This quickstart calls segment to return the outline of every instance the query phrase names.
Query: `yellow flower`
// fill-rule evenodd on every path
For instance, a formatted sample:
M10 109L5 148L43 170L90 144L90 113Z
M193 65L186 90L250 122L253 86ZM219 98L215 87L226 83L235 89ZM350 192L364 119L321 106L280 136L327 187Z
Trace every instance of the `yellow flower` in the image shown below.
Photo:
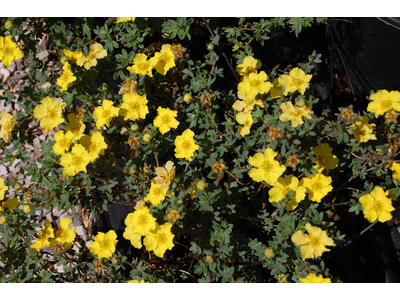
M150 231L146 236L143 241L147 251L154 251L155 255L161 258L163 257L165 252L167 249L171 250L174 246L173 240L174 236L171 231L172 224L167 222L162 225L157 225L155 229Z
M267 81L268 77L267 74L263 71L262 71L258 74L254 73L250 73L250 74L242 77L242 81L238 84L238 93L243 94L245 98L250 99L251 99L255 98L258 94L262 94L267 93L273 85L269 82Z
M39 234L39 238L34 243L30 245L33 251L38 252L44 247L49 247L50 243L49 239L54 237L54 231L51 225L51 224L50 220L46 219L44 223L44 229L41 230Z
M1 178L0 179L0 200L3 200L4 199L4 195L7 190L8 190L8 186L4 185L5 180Z
M254 181L259 182L264 181L271 186L275 185L279 177L283 174L286 169L285 165L280 165L279 162L274 159L277 154L272 148L267 148L264 153L265 154L260 153L256 153L251 157L249 157L249 164L253 167L250 171L249 175Z
M306 192L308 193L308 198L312 201L317 202L321 202L321 199L329 193L333 188L331 185L332 179L330 176L326 176L321 173L317 173L319 174L309 174L309 176L301 179L300 185L306 188Z
M84 131L86 127L86 126L82 121L81 119L77 117L76 113L69 113L67 116L68 122L68 126L67 124L64 128L66 132L71 132L73 135L72 143L78 140L84 135Z
M10 138L11 132L13 129L16 123L16 117L8 113L7 111L3 110L0 114L0 138L4 140L4 142L8 143Z
M94 238L94 242L92 242L89 246L89 250L95 255L97 255L98 259L111 257L113 253L114 253L116 248L115 248L118 241L117 236L114 230L110 230L105 234L102 232L98 232L98 233Z
M76 51L76 52L66 49L64 49L60 51L70 59L71 63L76 64L77 60L81 58L83 55L82 51Z
M394 172L396 172L391 176L394 178L398 179L400 182L400 163L394 162L391 163L389 168Z
M261 61L259 59L255 59L251 56L247 56L243 61L243 63L238 65L236 68L236 70L240 76L246 76L250 74L251 73L255 73L257 69L260 69L262 65Z
M176 169L173 162L169 161L165 164L165 168L161 167L157 167L155 171L155 172L157 176L153 179L153 183L158 184L160 184L160 189L164 189L168 188L172 181L175 177L175 169Z
M323 252L327 252L331 251L324 246L335 246L333 239L327 236L326 231L324 231L320 228L312 226L311 224L307 223L304 228L307 230L308 234L306 234L301 230L297 231L296 233L292 235L292 241L295 245L300 246L300 250L302 257L303 262L306 258L313 259L322 256Z
M167 188L163 189L160 188L161 184L156 184L152 182L151 181L151 185L150 190L148 195L143 198L146 202L150 202L153 206L158 206L160 202L161 202L165 199L167 190Z
M178 158L185 158L190 161L193 159L194 152L199 149L199 144L198 146L195 142L194 135L195 135L193 131L191 129L187 129L182 133L183 134L176 137L174 142L175 146L175 157Z
M105 99L102 102L102 106L100 106L96 107L93 113L96 119L96 126L99 130L104 125L109 126L110 123L112 119L113 118L118 116L120 108L116 107L113 106L114 102L109 100Z
M135 21L135 17L117 17L116 23L118 23L130 21L134 22Z
M351 133L352 134L353 134L359 144L360 143L366 142L370 140L376 140L376 136L371 132L373 132L373 128L376 124L368 124L369 120L370 119L366 116L358 116L356 119L348 128L353 129Z
M236 100L234 104L232 106L233 109L239 112L243 111L244 112L252 111L254 109L254 105L257 105L262 108L264 107L263 101L261 99L257 99L253 98L249 100L250 99L245 98L244 94L238 93L238 98L243 100Z
M13 60L17 60L23 57L23 54L18 47L16 43L12 41L11 36L6 36L5 38L1 36L0 37L0 61L2 61L5 66L10 67Z
M180 122L175 119L177 116L177 111L166 108L158 107L157 110L158 115L155 117L153 122L154 126L158 127L162 135L167 132L170 131L171 127L176 129L178 127L179 123Z
M64 168L63 171L63 175L68 178L75 175L81 171L87 173L86 167L90 162L91 158L83 145L78 144L73 146L71 153L67 153L61 156L60 163Z
M291 121L291 126L294 127L304 124L304 122L303 117L309 119L311 119L312 110L311 110L306 106L298 107L293 106L293 104L289 101L288 101L281 104L280 109L281 109L283 113L279 116L280 121L284 122L289 121Z
M13 23L11 21L7 21L7 23L6 21L4 25L7 30L11 29L13 27Z
M150 283L143 280L139 280L141 281L137 280L131 280L127 282L130 283Z
M56 142L53 146L53 151L58 155L64 155L65 152L68 151L73 140L74 136L72 132L68 130L64 135L64 131L60 130L61 131L57 131L54 135L54 138Z
M391 211L394 211L394 207L392 205L392 200L388 197L388 193L383 190L382 187L376 186L372 192L368 194L364 195L360 197L359 202L361 203L364 210L363 213L365 218L371 223L376 222L374 221L378 220L383 223L392 219Z
M60 91L62 92L66 90L67 90L68 85L73 82L77 79L74 75L68 62L64 62L63 65L63 71L61 75L57 80L57 85L61 87Z
M171 46L170 44L164 44L160 52L156 52L152 58L150 59L150 63L153 65L157 72L163 75L165 75L168 70L175 66L175 57L172 51Z
M293 210L297 207L300 202L305 198L306 189L299 185L299 180L293 175L291 174L284 178L280 176L274 186L270 189L268 193L270 202L278 202L284 199L284 198L289 191L293 192L292 196L286 207L287 211Z
M238 131L239 133L242 137L246 135L250 134L250 130L253 123L253 120L251 112L247 111L249 112L239 112L236 116L236 121L243 126L239 126Z
M27 204L21 204L20 206L19 204L19 209L23 211L24 213L28 214L31 210L31 206Z
M72 220L68 218L61 218L60 222L60 226L56 232L55 238L49 240L50 242L50 247L55 248L57 244L63 245L64 250L65 249L70 249L74 240L76 235L75 232L75 228L77 227L73 227L69 228L70 224L71 224ZM67 243L64 245L62 244Z
M154 66L155 61L151 59L147 60L147 55L142 53L137 53L134 58L134 62L133 60L134 65L127 67L127 70L132 74L138 74L144 76L146 75L150 77L153 77L152 70Z
M42 103L34 108L34 117L40 120L40 125L45 132L49 132L53 130L53 128L64 122L64 119L62 115L62 110L65 105L64 102L57 103L57 100L47 96L47 97L43 99Z
M189 103L191 101L192 97L193 96L189 93L186 93L183 98L183 101L187 103Z
M123 116L125 121L130 120L134 121L140 118L144 120L149 111L147 105L148 101L145 95L141 96L137 94L133 94L129 92L123 95L123 103L119 106L120 108L120 115Z
M148 142L150 142L152 137L151 136L149 133L147 133L143 135L143 141Z
M304 93L307 88L312 77L312 75L310 74L306 75L304 71L299 68L295 67L297 68L293 68L290 72L289 75L281 75L278 79L279 84L284 88L284 92L283 95L287 96L288 94L289 93L293 93L292 94L297 91L302 95L304 95Z
M329 278L323 278L322 274L316 275L313 273L309 273L307 277L303 278L300 278L299 281L301 283L331 283L331 279Z
M89 135L86 135L82 136L80 140L80 144L82 144L85 148L89 155L91 159L91 163L94 163L100 155L104 155L106 153L103 151L107 149L107 145L101 132L97 131L88 136Z
M272 83L273 85L273 86L270 90L270 94L272 98L280 98L281 96L281 92L283 92L283 88L279 83L279 79L277 78L275 78Z
M138 82L133 80L134 79L127 78L129 79L124 80L123 85L123 87L121 87L118 94L124 94L129 92L133 94L136 94L137 90Z
M337 156L333 155L332 152L332 148L327 143L323 143L323 144L324 145L315 147L314 152L315 156L316 156L313 161L317 163L317 164L314 168L319 172L320 172L325 169L331 170L336 168L338 165L339 160L338 160Z
M5 201L0 203L0 211L4 211L5 208L7 208L11 211L9 212L12 213L12 210L16 207L18 206L18 199L16 198L10 198Z
M124 238L130 240L133 234L140 236L145 236L152 230L156 228L156 218L151 215L150 209L145 206L136 207L134 212L128 214L124 222L126 226L133 229L126 233L126 237L124 232Z
M107 50L102 48L104 47L102 45L98 43L97 43L95 43L90 46L90 50L88 54L89 55L84 55L78 59L77 59L76 63L80 66L84 66L84 68L88 70L89 68L97 65L97 59L105 58L103 57L107 56Z
M396 91L393 91L389 92L386 90L381 90L374 94L373 99L368 105L367 110L368 111L372 113L374 113L376 118L381 115L385 115L384 114L392 109L396 111L400 111L400 92Z

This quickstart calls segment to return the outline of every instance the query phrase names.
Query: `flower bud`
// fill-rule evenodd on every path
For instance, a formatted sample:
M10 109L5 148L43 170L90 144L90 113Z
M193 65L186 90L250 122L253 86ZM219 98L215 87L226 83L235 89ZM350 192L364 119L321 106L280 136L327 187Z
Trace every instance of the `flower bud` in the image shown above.
M272 249L268 248L267 248L264 253L267 258L270 258L274 256L274 253Z
M206 182L205 182L202 180L200 180L197 184L197 186L196 184L198 190L204 190L206 186Z
M213 262L213 260L212 256L208 256L210 255L206 256L206 260L205 258L206 262L211 263Z
M12 28L13 25L11 21L7 21L4 26L5 26L5 27L8 31L11 27Z
M143 135L143 140L146 142L150 142L151 138L151 135L147 133Z
M191 94L188 93L184 95L183 100L185 102L189 103L190 102L192 98Z

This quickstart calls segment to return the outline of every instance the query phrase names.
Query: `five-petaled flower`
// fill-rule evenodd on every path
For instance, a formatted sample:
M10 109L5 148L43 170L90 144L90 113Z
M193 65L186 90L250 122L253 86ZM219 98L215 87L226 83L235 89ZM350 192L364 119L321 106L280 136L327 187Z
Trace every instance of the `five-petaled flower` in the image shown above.
M253 123L253 120L252 115L250 111L246 111L248 112L239 112L236 116L236 121L243 126L239 126L238 131L239 133L242 137L246 135L250 134L250 130Z
M117 237L117 235L114 230L111 230L106 233L100 232L94 237L94 241L89 245L89 249L93 254L98 256L97 257L98 259L111 257L112 255L115 251L117 242L118 242Z
M243 61L241 64L237 65L236 70L240 76L245 76L250 74L251 73L255 73L256 71L257 70L261 68L262 64L260 60L258 59L256 59L251 56L247 56Z
M63 70L61 76L56 80L57 85L61 87L60 91L62 92L66 90L67 90L68 85L73 82L77 79L72 72L70 64L67 61L63 63Z
M160 188L163 189L167 189L170 184L175 177L175 171L176 167L175 167L173 162L172 161L168 161L165 165L165 167L157 167L155 171L156 175L157 175L153 180L152 182L156 184L160 184Z
M299 281L301 283L331 283L331 279L329 278L323 278L322 274L316 275L313 273L309 273L307 277L303 278L300 278Z
M0 61L2 61L5 66L10 67L13 60L17 60L23 57L23 54L14 41L13 43L11 36L6 36L5 38L1 36L0 37Z
M69 228L70 224L71 224L72 220L68 218L61 218L60 222L60 226L59 228L54 230L55 232L55 236L54 238L49 240L50 241L50 245L53 249L57 246L61 248L68 249L70 249L74 240L76 235L75 232L75 228L77 227L73 227ZM66 243L65 245L63 244Z
M161 188L161 184L156 184L152 182L151 183L150 190L148 194L143 198L146 202L150 202L153 206L157 206L164 200L166 196L167 188L163 189Z
M193 159L194 152L199 149L199 144L198 146L195 142L194 136L195 136L194 132L190 129L186 129L182 134L176 137L174 142L175 146L175 157L178 158L185 158L190 161Z
M174 246L173 240L174 236L171 231L172 224L167 222L162 225L156 224L156 228L150 231L143 240L143 244L145 245L147 251L153 251L155 255L161 258L163 257L165 252L167 249L171 250Z
M352 129L351 134L353 134L356 139L358 143L362 143L366 142L370 140L377 140L376 136L371 132L373 132L373 128L376 124L369 124L369 118L366 116L358 116L352 124L347 127L350 129Z
M171 130L171 128L177 129L176 128L178 127L179 123L180 122L175 119L177 116L177 111L166 108L158 107L157 110L158 115L154 118L153 122L154 126L158 127L162 135L167 132Z
M315 174L313 173L308 175L308 176L301 179L300 185L306 188L306 192L308 193L308 198L312 201L317 202L321 202L322 198L326 196L333 188L331 184L332 180L331 176L326 176L321 173L320 173Z
M86 127L81 118L78 117L76 113L69 113L67 116L68 124L64 128L66 132L71 132L73 135L72 143L78 140L84 135L84 131Z
M153 65L157 72L163 75L165 75L168 70L175 66L175 56L172 51L172 49L170 44L164 44L161 49L160 52L156 52L152 58L150 59L150 63Z
M13 129L16 123L16 117L8 113L7 111L3 110L0 114L0 138L4 140L4 142L8 143L10 139L11 132Z
M311 115L314 114L312 110L306 106L295 106L289 101L288 101L281 104L280 107L283 113L279 116L279 120L283 122L290 121L291 121L291 126L294 127L304 124L304 122L303 117L307 119L312 119Z
M283 95L287 96L288 94L289 93L293 93L292 94L297 91L302 95L304 95L304 93L307 88L312 77L312 75L310 74L306 75L304 71L297 67L295 68L294 68L290 71L289 75L281 75L278 79L279 84L284 88L284 90Z
M386 90L381 90L369 97L373 99L372 100L368 105L367 110L368 111L374 114L376 118L381 115L385 115L384 114L392 109L396 111L400 111L400 92L398 91L392 91L390 92Z
M102 48L104 47L102 45L98 43L97 43L95 43L90 46L90 50L88 54L87 55L83 55L79 58L76 61L77 65L81 66L85 66L83 67L88 70L91 67L93 67L97 65L97 59L105 58L103 57L107 56L107 50Z
M148 55L141 53L137 53L135 56L133 61L134 65L127 67L127 70L132 74L138 74L144 76L146 75L150 77L153 77L152 70L154 66L155 61L150 59L148 61L147 56Z
M328 237L327 233L320 228L310 225L312 224L306 223L305 228L309 234L305 234L302 230L297 231L296 233L292 235L291 239L294 244L300 247L300 252L302 256L302 260L309 259L313 259L322 256L323 252L328 252L331 250L324 246L335 246L334 242L332 238Z
M93 113L96 119L96 126L99 130L104 125L109 126L110 122L111 122L112 118L117 117L119 112L120 108L116 107L113 106L114 102L109 100L105 99L102 102L102 106L100 106L96 107Z
M124 120L130 120L134 121L140 118L140 119L144 119L148 113L149 112L147 104L148 102L146 95L142 95L142 96L128 92L123 95L123 102L119 107L120 109L119 114L124 117Z
M62 115L62 110L66 103L62 102L58 103L56 99L51 98L47 96L47 97L43 99L42 103L34 108L34 117L40 120L40 125L45 132L49 132L59 125L65 121Z
M91 157L83 145L77 144L72 147L71 153L67 153L61 156L60 163L64 168L63 171L63 175L68 178L75 175L80 172L87 172L86 167L91 161Z
M267 93L273 85L269 82L267 81L268 77L266 73L262 70L259 74L253 73L248 74L250 75L243 76L241 81L238 85L238 93L239 93L243 94L246 99L251 99L255 98L258 94L262 94Z
M54 231L51 225L51 224L50 220L46 219L44 223L44 229L42 229L39 233L39 238L32 244L30 246L33 251L38 252L44 247L48 247L50 246L50 242L49 240L50 238L54 238Z
M64 155L69 149L74 137L74 135L71 131L67 131L64 135L64 130L59 130L54 134L54 138L56 142L53 146L53 151L58 155Z
M292 196L285 208L289 211L294 210L298 205L304 199L306 195L306 188L300 186L298 178L291 174L286 177L279 177L277 181L274 186L270 189L268 193L270 202L278 202L284 199L286 195L289 191L292 191Z
M238 98L243 100L236 100L234 104L232 106L233 109L239 112L246 112L251 111L254 109L254 105L257 105L262 108L264 107L263 101L261 99L257 99L257 100L254 98L249 99L245 98L244 94L238 93Z
M107 149L107 145L101 132L97 131L93 133L89 136L90 135L85 135L80 138L80 143L84 146L88 153L91 158L91 163L94 163L100 155L104 155L106 153L103 151Z
M392 219L391 211L394 211L394 207L392 205L392 201L389 197L387 192L384 191L382 187L376 186L372 192L368 194L361 196L359 200L364 210L363 213L366 219L371 223L376 222L374 221L378 220L383 223Z
M135 234L141 236L146 236L149 232L151 230L155 229L156 225L156 218L151 215L150 209L145 206L139 206L141 207L136 207L134 212L128 214L125 220L125 225L132 229L126 234L130 235ZM124 237L128 239L125 235L124 233Z
M278 161L275 160L276 152L271 149L273 148L268 148L262 153L257 153L250 157L249 158L249 164L253 167L250 171L249 175L254 181L259 182L264 181L271 186L275 185L279 177L283 174L286 169L285 165L280 165Z
M319 172L320 172L325 169L330 170L335 169L338 165L339 160L338 159L336 155L332 154L332 148L326 143L324 143L320 146L314 147L314 151L315 157L313 161L314 162L318 163L317 164L314 168Z

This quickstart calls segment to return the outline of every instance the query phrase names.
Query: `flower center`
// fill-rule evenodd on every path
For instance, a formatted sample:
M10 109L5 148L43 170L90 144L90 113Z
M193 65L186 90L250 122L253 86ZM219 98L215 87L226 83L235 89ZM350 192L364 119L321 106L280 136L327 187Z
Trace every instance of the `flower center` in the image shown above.
M186 151L190 150L191 148L191 142L187 140L184 140L182 143L182 148Z
M357 129L357 134L360 136L366 136L366 130L364 129L359 129L358 131Z
M281 190L283 197L287 195L286 194L291 190L289 187L285 187Z
M156 240L158 244L165 244L167 242L167 238L165 233L158 233L156 237Z
M60 147L65 148L68 144L68 139L64 138L59 141Z
M312 237L310 243L311 246L315 248L319 245L320 241L319 238L316 237Z
M57 118L57 113L55 108L53 109L48 109L47 112L47 117L48 119L52 119L53 120Z
M255 80L250 81L249 86L250 84L250 88L257 89L259 87L260 83L261 82L257 79L253 79Z
M170 117L167 115L163 115L161 119L163 124L168 124L170 120Z
M137 112L141 109L140 108L141 104L137 102L132 102L128 104L130 105L129 106L130 110Z
M14 56L14 49L11 47L5 47L3 51L4 51L4 57L9 56Z
M375 210L377 212L382 212L383 210L383 205L381 201L378 200L377 199L372 207L374 211Z
M141 226L146 226L148 222L147 216L142 214L142 216L141 214L138 218L138 225Z
M298 86L299 86L303 84L303 80L301 79L293 79L293 85Z
M79 156L74 156L71 161L71 165L76 166L74 167L80 166L83 162L83 158Z
M105 119L109 117L110 113L111 113L109 109L105 109L105 111L103 108L102 114L102 118L106 118Z
M392 101L389 99L385 99L381 101L381 108L384 110L390 110L392 107Z
M274 168L273 164L269 161L268 160L264 160L263 163L262 163L260 168L267 172L272 172Z
M100 246L101 249L108 249L110 246L110 241L108 239L104 239L98 242Z
M147 62L143 63L139 65L138 66L139 70L143 72L147 71L149 68L149 64L150 63Z
M318 191L322 190L323 187L321 183L317 181L318 182L312 182L311 185L311 189L314 191Z

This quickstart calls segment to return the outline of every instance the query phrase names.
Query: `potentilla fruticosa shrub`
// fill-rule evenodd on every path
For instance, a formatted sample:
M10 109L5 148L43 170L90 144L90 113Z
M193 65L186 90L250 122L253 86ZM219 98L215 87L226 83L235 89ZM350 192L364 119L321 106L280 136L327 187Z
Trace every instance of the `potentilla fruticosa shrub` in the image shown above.
M69 20L54 18L3 18L0 42L0 60L5 68L22 61L30 68L24 86L1 84L1 101L6 108L0 114L0 146L5 154L2 164L11 166L15 160L30 161L22 146L32 145L35 137L44 135L40 157L23 170L33 183L22 187L17 178L0 179L0 276L4 282L340 282L340 278L333 277L324 261L324 256L347 243L333 216L338 207L358 216L360 211L369 222L386 222L392 218L393 204L399 194L400 164L395 160L398 154L400 91L372 90L366 111L356 113L351 105L335 111L313 109L318 102L311 88L314 64L321 62L321 54L310 53L307 61L291 66L266 71L262 57L255 57L251 46L257 43L263 46L272 33L288 28L298 35L304 27L325 23L324 18L274 18L266 20L237 19L231 27L218 27L202 46L202 57L193 59L193 35L208 33L202 19L183 18L76 18ZM54 221L39 219L39 211L56 209L94 216L105 211L112 202L131 208L122 222L126 227L120 238L113 229L103 233L93 228L93 238L89 244L77 233L70 217ZM229 88L220 88L230 71L218 48L222 42L233 51L235 77L231 75ZM130 241L130 252L122 252L117 248L122 239ZM46 50L49 58L44 61L38 53ZM15 198L8 197L10 186L15 192ZM17 153L11 155L10 144Z

